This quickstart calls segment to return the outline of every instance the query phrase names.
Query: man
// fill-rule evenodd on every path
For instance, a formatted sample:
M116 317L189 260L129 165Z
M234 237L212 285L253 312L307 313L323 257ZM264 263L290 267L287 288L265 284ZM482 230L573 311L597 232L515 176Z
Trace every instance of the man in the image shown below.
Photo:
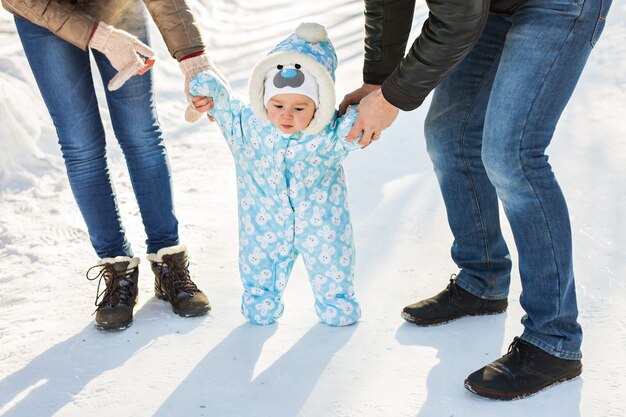
M415 110L436 86L425 125L427 148L434 165L454 237L451 255L461 270L445 289L435 296L405 307L401 315L408 321L422 326L441 324L463 317L500 313L506 311L511 269L510 255L499 226L498 197L502 203L512 229L519 256L519 268L523 291L519 301L527 313L523 318L524 332L512 342L507 354L470 375L465 381L466 388L479 395L502 400L521 398L580 375L582 330L578 322L573 270L571 233L567 205L545 154L559 118L574 89L588 57L603 28L611 0L427 0L430 13L419 36L405 56L415 0L387 1L365 0L366 27L364 85L346 96L339 109L360 101L359 118L348 137L352 141L362 132L365 145L379 138L380 132L391 124L400 110Z

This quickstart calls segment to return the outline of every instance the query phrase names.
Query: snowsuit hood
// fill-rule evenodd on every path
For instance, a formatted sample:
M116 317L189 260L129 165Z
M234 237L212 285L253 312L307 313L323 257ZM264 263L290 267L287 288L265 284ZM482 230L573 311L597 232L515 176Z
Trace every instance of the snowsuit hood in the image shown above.
M249 86L250 106L257 116L264 119L268 119L267 111L263 103L264 91L264 83L266 75L271 69L286 67L301 67L314 76L319 87L319 106L310 125L301 132L309 134L315 134L321 131L332 119L334 115L336 98L334 85L337 60L335 49L328 37L326 30L323 26L315 23L301 23L291 35L276 45L255 67L250 78Z

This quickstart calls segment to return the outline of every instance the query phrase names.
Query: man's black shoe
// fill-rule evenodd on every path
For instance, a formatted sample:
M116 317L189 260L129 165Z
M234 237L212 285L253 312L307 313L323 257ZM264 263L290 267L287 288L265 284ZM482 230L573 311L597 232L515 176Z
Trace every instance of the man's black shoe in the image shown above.
M406 306L401 313L402 318L409 322L422 326L429 326L443 324L467 316L473 316L497 314L506 311L508 304L507 299L493 300L483 299L472 294L457 285L452 277L448 286L441 292L435 296L410 305Z
M559 383L573 379L580 375L582 371L582 365L580 360L567 360L553 356L533 345L516 337L509 347L507 354L468 376L465 382L465 387L470 391L481 396L498 400L513 400L527 397Z

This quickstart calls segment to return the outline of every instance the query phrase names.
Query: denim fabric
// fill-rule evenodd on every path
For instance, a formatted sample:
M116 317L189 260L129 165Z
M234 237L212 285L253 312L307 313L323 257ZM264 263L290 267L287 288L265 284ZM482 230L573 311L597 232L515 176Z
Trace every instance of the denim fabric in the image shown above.
M579 324L573 272L571 231L567 206L545 151L550 142L558 120L573 91L589 55L602 30L610 0L528 0L510 16L491 15L481 38L464 60L435 91L426 122L427 147L441 188L454 238L452 257L461 270L457 279L458 285L475 295L488 299L504 299L509 292L511 262L508 250L500 230L498 198L510 223L519 257L519 269L523 290L519 301L527 314L521 319L524 327L523 339L560 358L577 359L581 357L582 330Z
M86 224L91 242L99 257L134 256L126 238L107 164L105 135L94 88L89 52L84 51L57 37L48 30L16 17L16 26L27 58L56 129L72 191ZM133 77L119 90L112 92L105 89L106 98L115 135L124 154L146 233L148 253L156 253L160 248L178 245L178 223L174 213L170 169L153 99L151 73ZM116 72L102 53L92 51L105 86ZM144 22L141 31L135 34L146 42L147 36Z

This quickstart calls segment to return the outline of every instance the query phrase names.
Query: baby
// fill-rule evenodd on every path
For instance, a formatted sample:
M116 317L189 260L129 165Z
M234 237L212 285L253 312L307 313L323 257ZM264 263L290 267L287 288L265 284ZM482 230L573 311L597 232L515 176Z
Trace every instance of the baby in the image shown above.
M236 164L239 210L240 249L239 260L241 278L243 282L242 313L252 324L271 324L282 315L284 307L282 296L295 260L302 254L315 296L315 308L321 322L333 326L351 325L359 320L361 311L354 294L354 248L342 161L350 151L359 148L359 144L347 142L345 138L356 118L356 108L351 108L339 119L335 107L334 73L337 63L337 57L324 27L313 23L303 23L286 39L281 42L254 68L250 81L250 106L232 96L228 85L220 74L208 70L199 74L189 83L192 95L213 97L214 107L210 113L218 124L228 143Z

